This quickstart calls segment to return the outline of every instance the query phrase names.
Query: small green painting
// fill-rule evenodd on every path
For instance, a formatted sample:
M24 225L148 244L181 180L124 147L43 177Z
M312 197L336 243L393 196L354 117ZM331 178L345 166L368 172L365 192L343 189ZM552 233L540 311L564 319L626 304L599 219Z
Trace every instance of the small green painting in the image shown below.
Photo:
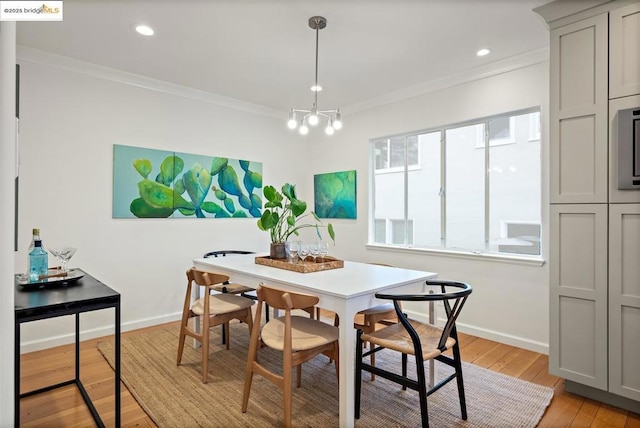
M249 161L119 145L114 145L113 196L113 218L259 218L261 214L262 163Z
M347 171L328 173L314 175L314 191L315 213L321 218L336 218L357 219L356 202L356 170Z

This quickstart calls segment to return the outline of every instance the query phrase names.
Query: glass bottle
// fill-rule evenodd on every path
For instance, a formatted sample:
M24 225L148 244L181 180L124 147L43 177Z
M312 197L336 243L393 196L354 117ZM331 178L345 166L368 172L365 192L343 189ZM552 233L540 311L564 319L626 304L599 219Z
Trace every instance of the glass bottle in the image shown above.
M33 249L34 249L36 240L40 240L41 242L40 234L40 230L37 228L33 228L32 231L32 238L29 248L28 246L27 254L30 254Z
M48 254L42 247L42 241L38 239L34 241L34 247L29 253L29 278L30 282L35 282L39 281L41 275L47 275L48 271Z

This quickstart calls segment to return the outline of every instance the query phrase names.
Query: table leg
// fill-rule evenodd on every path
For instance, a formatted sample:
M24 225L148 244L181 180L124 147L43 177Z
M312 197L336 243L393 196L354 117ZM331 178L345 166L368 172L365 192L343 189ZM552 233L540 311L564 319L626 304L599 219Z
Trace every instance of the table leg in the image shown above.
M75 378L76 382L80 382L80 313L76 313L75 316Z
M353 327L354 311L345 308L339 315L340 322L339 327L340 367L340 372L339 381L340 385L339 392L339 427L353 427L355 422L354 396L355 392L355 360L356 332Z
M16 319L15 324L14 339L14 417L15 427L20 427L20 324Z
M115 308L115 381L115 426L119 428L121 425L121 389L120 385L121 375L121 329L120 320L121 316L120 309L120 304L119 301Z

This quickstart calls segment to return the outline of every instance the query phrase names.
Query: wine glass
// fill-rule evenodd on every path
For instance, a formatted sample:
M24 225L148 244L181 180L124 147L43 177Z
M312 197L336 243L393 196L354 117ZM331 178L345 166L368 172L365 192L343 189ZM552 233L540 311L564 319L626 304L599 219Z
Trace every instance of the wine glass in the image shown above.
M328 242L319 242L318 245L319 250L319 254L321 257L324 262L325 260L325 259L328 254L329 250L329 246Z
M67 266L68 262L73 256L78 249L71 247L60 247L58 248L49 248L49 250L53 256L60 261L61 265L61 271L64 272L69 271Z
M311 242L309 245L309 250L310 254L313 258L313 262L315 263L317 262L317 258L320 254L319 242Z
M306 244L300 244L299 252L300 260L304 262L306 258L309 254L309 244L304 243Z
M289 243L289 254L291 263L296 263L297 261L299 249L300 245L299 246L299 241L288 241Z

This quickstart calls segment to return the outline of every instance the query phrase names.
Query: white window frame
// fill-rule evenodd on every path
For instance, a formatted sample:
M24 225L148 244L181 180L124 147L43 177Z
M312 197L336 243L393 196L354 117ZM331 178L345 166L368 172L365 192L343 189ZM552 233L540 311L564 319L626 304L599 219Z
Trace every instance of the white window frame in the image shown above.
M509 118L509 136L505 138L495 138L491 139L489 136L489 147L511 144L515 144L516 141L515 136L516 131L515 118L516 115L511 115ZM478 129L476 131L476 141L483 143L476 143L475 148L480 149L484 149L486 145L485 144L485 137L484 133L489 133L491 119L487 119L484 121L485 125L485 131ZM507 115L500 115L501 118ZM482 123L481 121L476 123Z
M533 113L529 116L529 136L528 141L539 141L541 137L541 122L540 111Z
M437 132L441 132L441 142L443 149L440 156L441 168L441 176L445 177L446 151L446 130L472 125L484 124L484 132L481 130L477 131L480 139L485 143L481 148L509 144L515 144L515 118L520 115L529 114L540 119L540 107L536 107L468 121L396 136L417 136ZM383 245L387 248L411 250L417 251L474 258L481 257L541 266L544 262L542 256L543 236L540 237L540 255L532 255L494 252L490 250L489 235L489 218L488 214L490 198L489 181L487 177L485 188L485 251L452 249L445 246L435 247L423 247L415 248L411 245L390 244L389 229L389 224L387 220L385 244L374 243L375 234L370 235L369 241L372 248ZM509 116L510 132L510 138L489 140L489 123L493 118ZM375 192L375 175L384 172L405 172L405 184L407 175L411 168L393 168L375 169L375 156L372 156L370 165L373 174L371 192ZM446 242L446 191L441 189L441 197L443 202L441 206L441 242ZM408 193L405 185L405 216L407 216ZM372 207L370 211L370 220L373 225L374 201L372 196ZM370 140L372 152L376 142L385 138L375 138ZM487 151L485 164L488 169L489 161L489 151ZM529 122L530 128L534 119L530 117ZM446 187L444 178L440 182ZM487 168L486 175L490 174ZM389 142L391 137L386 137ZM413 225L415 230L415 221Z
M400 172L404 171L404 167L395 167L379 168L375 168L375 157L373 165L376 174L392 173L396 172ZM386 138L380 138L372 140L375 148L375 144L383 140L386 140L387 148L387 164L390 165L391 150L390 146L392 137ZM408 170L420 170L420 146L417 140L416 143L418 146L418 161L416 164L412 164L408 166ZM416 134L408 134L402 136L406 138L414 136L419 136Z

